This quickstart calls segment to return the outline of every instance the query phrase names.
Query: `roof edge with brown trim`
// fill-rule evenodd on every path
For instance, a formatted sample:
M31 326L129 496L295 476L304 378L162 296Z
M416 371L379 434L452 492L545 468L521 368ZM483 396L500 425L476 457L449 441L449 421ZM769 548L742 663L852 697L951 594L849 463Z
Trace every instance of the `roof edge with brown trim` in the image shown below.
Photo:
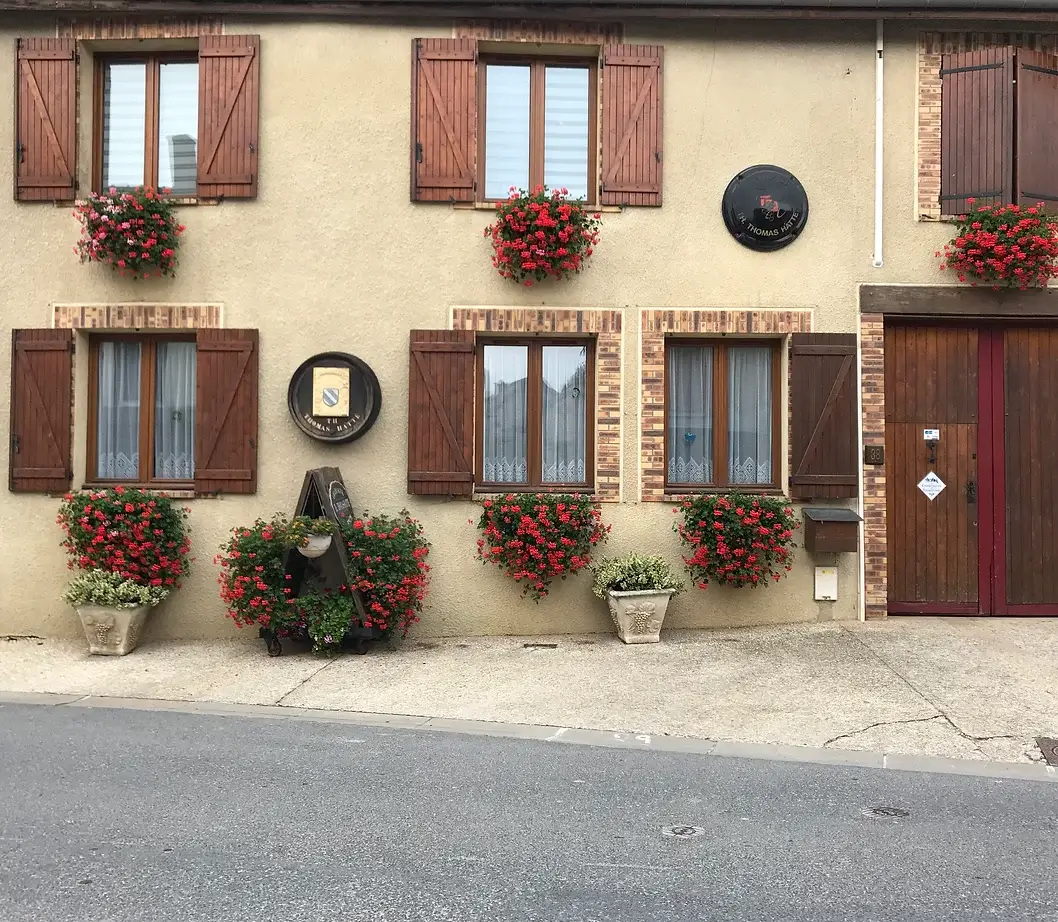
M39 0L0 0L0 12L49 13L60 15L128 16L191 15L266 16L275 18L380 19L396 20L450 18L520 19L593 21L604 20L676 20L706 18L900 19L1004 21L1016 20L1057 21L1058 0L839 0L289 0Z

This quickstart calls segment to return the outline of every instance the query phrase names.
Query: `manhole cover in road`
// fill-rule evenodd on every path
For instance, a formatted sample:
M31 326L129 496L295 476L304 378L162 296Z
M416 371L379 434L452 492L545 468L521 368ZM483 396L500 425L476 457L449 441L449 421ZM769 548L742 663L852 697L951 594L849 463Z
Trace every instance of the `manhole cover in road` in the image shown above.
M863 815L870 817L884 817L893 818L906 817L910 815L909 811L902 808L887 806L879 806L877 807L867 808L862 811Z
M666 836L683 838L687 838L700 836L705 833L705 828L697 826L679 824L677 825L667 826L662 828L662 834Z
M1058 766L1058 739L1047 738L1041 737L1036 740L1038 746L1043 756L1044 761L1049 765Z

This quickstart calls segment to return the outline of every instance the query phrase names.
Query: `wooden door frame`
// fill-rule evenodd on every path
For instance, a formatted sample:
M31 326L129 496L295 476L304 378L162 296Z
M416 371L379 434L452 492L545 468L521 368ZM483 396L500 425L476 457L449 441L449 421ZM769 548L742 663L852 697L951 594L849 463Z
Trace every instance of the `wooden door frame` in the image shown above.
M1007 538L1005 428L1006 401L1005 386L1005 332L1018 327L1056 325L1054 318L1019 317L929 316L886 313L884 317L884 329L894 326L974 327L978 334L978 435L977 496L978 520L978 603L908 602L886 601L886 612L893 615L907 614L988 617L1058 616L1058 603L1008 603L1007 598L1008 553ZM890 523L887 522L886 544L888 549ZM886 495L893 484L887 476Z

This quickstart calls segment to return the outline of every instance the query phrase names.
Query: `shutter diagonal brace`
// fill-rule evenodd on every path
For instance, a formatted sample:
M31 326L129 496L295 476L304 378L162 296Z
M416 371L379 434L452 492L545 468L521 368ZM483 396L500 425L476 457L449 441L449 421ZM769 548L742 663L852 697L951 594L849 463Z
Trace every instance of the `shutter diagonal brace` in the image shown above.
M622 136L616 148L615 156L608 172L604 179L604 186L613 183L622 164L636 126L640 117L647 98L658 76L658 65L654 64L649 68L649 72L641 87L631 114ZM611 64L619 64L621 59L615 59Z
M46 425L46 434L54 451L54 456L60 460L62 473L66 474L66 465L61 458L62 452L59 446L55 433L54 423L49 416L35 375L29 362L29 354L27 349L21 344L16 347L17 354L26 373L26 380L31 394ZM65 352L65 343L62 348Z
M225 106L225 110L221 118L211 126L212 137L208 156L204 161L205 180L201 179L198 181L209 183L208 175L218 152L222 135L229 123L240 94L242 90L249 70L255 56L255 49L251 48L248 53L242 53L243 61L242 66ZM232 57L238 56L232 53Z
M28 59L24 59L19 62L27 78L27 84L39 112L44 129L55 156L61 168L64 181L72 183L72 173L62 150L50 115L45 104L35 75Z
M839 369L822 411L813 431L794 477L802 474L818 448L822 431L837 405L837 396L852 367L853 355L846 355Z
M226 344L213 343L203 344L198 347L201 351L204 345L206 351L231 352L241 352L241 361L234 385L230 390L222 413L218 414L212 430L203 447L203 472L207 472L209 468L209 462L215 450L221 432L230 412L237 393L245 375L253 347L252 342L241 342L233 347ZM196 476L200 479L210 479L203 474L196 472Z
M464 154L456 142L446 107L442 102L431 73L431 68L428 61L420 59L420 66L447 140L461 174L461 179L468 182L471 177Z
M412 355L416 365L438 417L445 435L460 466L460 473L470 473L463 449L458 440L436 387L426 368L420 351L413 346Z

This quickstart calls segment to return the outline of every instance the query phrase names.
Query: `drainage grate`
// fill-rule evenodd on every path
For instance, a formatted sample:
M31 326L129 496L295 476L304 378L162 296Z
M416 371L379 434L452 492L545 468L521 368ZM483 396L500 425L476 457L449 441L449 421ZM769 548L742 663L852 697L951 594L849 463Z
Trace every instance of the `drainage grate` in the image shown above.
M1043 756L1044 761L1049 765L1058 766L1058 739L1040 737L1035 740Z
M878 806L871 808L867 808L862 811L863 815L870 817L876 817L897 818L910 816L910 811L898 807L886 806Z
M523 643L523 647L527 649L557 649L558 645L557 643Z
M662 828L662 834L666 836L684 838L689 838L703 835L705 831L704 827L680 824L678 825L667 826Z

